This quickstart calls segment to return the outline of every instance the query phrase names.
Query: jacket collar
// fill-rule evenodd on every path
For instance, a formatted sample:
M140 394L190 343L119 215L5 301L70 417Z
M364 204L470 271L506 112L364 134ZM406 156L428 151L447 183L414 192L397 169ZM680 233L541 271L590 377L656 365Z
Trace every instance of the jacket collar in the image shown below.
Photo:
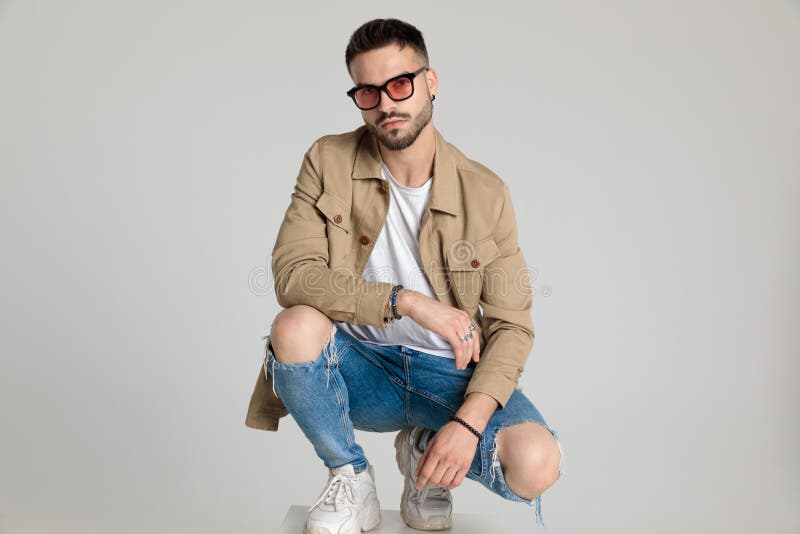
M434 209L456 215L460 214L460 182L458 178L455 158L450 146L436 128L434 128L435 145L434 172L432 179L431 194L428 207ZM363 130L357 150L351 179L377 178L382 179L381 168L382 162L377 139L365 125L359 128Z

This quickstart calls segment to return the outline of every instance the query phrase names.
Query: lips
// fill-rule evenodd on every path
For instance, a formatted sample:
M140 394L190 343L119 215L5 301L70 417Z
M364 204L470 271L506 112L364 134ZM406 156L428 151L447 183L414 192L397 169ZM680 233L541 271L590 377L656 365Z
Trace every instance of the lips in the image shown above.
M390 129L399 127L405 121L401 119L397 119L399 120L393 120L386 122L383 123L382 126L385 129Z

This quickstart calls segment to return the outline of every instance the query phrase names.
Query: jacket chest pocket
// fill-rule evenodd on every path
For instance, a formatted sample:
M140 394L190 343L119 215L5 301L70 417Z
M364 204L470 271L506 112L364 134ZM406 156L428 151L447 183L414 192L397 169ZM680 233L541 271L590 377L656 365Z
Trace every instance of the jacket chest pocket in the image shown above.
M489 237L475 242L467 240L459 240L452 243L445 251L449 280L455 297L461 308L473 315L477 309L482 291L486 266L500 256L500 252L493 238Z
M351 250L351 234L350 206L325 190L315 204L326 220L326 230L328 242L329 267L340 266Z

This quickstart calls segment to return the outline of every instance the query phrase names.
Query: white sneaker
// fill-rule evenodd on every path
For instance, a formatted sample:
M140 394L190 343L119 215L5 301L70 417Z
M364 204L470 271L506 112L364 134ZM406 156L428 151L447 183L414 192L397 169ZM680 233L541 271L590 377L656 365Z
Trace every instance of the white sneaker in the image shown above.
M316 503L309 509L303 534L354 534L375 529L381 522L380 504L377 498L373 466L355 475L352 463L334 469L330 469L328 483Z
M448 529L452 527L452 496L450 490L438 485L428 485L418 491L415 486L416 480L413 475L422 454L417 445L420 437L428 430L422 427L412 427L401 430L395 439L396 459L399 469L405 478L404 489L401 499L401 517L408 526L415 529L430 531Z

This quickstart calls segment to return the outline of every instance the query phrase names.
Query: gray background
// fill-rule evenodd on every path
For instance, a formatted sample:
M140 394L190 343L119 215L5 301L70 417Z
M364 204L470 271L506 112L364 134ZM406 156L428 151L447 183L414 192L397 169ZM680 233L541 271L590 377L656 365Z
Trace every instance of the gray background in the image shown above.
M534 275L536 344L520 384L563 438L565 476L543 496L545 519L552 531L598 527L611 531L800 532L798 349L789 330L799 324L800 74L800 4L796 1L588 1L506 3L406 2L394 10L376 3L308 2L294 6L255 2L11 1L0 3L0 231L2 235L2 364L0 376L0 532L275 532L289 504L314 502L327 474L291 418L283 419L278 434L246 429L243 415L260 366L263 335L279 309L270 288L269 255L305 150L318 136L357 128L362 118L343 93L352 85L344 66L344 48L351 32L369 18L397 16L422 29L441 82L433 121L448 140L509 183L518 215L523 250ZM376 470L383 507L398 508L402 480L393 462L392 434L358 434ZM532 522L532 509L498 498L470 480L455 490L456 509Z

